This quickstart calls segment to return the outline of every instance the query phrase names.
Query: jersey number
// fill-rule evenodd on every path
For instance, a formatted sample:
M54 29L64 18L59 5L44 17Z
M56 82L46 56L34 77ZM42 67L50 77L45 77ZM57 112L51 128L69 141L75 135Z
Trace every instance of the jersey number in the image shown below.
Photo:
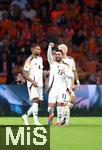
M66 99L66 94L62 94L62 98L65 99Z
M60 70L58 70L58 74L61 75L62 75L62 71Z

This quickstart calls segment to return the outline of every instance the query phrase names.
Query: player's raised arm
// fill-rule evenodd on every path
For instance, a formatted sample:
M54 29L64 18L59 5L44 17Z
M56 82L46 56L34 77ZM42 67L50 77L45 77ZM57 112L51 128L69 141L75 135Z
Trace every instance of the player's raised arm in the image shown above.
M53 55L52 48L54 47L54 43L49 43L47 53L47 59L50 65L52 64L54 60Z

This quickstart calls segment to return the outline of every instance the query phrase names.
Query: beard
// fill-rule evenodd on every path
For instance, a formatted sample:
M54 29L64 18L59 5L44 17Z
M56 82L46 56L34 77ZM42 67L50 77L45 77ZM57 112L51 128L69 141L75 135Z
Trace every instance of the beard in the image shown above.
M35 53L36 58L38 56L40 56L40 53Z
M59 62L63 59L60 58L55 60L57 61L58 62Z

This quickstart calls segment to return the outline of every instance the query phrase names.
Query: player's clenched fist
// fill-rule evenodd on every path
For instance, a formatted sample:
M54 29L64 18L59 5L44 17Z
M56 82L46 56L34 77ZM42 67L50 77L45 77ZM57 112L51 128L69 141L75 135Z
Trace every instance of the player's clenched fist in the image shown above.
M49 46L53 48L54 47L54 43L50 42L49 45Z
M65 74L65 69L62 69L61 72L63 74Z

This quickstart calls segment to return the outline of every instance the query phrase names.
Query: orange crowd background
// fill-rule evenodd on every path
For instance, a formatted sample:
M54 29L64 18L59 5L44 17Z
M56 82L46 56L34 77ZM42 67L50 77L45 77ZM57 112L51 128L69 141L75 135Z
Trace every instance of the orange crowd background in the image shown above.
M44 62L44 69L48 71L49 67L46 56L48 46L49 42L54 42L56 48L58 44L64 43L69 46L68 55L74 57L76 64L79 77L81 84L102 84L102 4L100 0L40 0L28 0L30 1L24 0L0 0L0 83L9 83L7 84L15 83L17 75L21 72L24 61L30 54L30 45L32 41L37 43L41 46L42 52L41 54L43 58Z

